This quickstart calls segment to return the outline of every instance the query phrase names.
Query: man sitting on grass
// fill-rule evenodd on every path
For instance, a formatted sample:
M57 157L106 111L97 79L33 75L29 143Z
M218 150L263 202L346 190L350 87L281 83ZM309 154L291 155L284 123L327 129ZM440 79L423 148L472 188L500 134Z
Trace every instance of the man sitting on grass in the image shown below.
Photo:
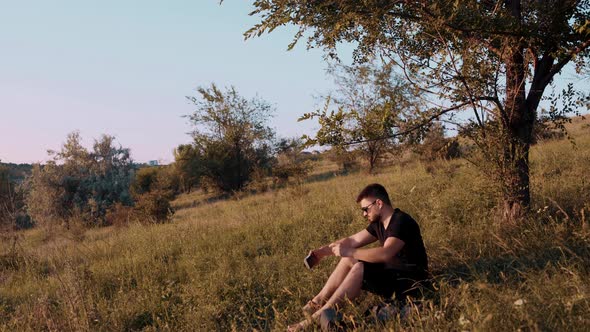
M428 278L427 257L419 226L411 216L392 206L387 192L381 184L371 184L362 190L355 201L360 204L363 215L370 222L367 228L353 235L311 251L310 267L325 257L334 255L342 258L320 292L303 307L303 311L310 317L289 327L289 331L297 331L305 328L314 321L318 321L324 312L342 303L346 299L355 299L363 289L389 299L394 293L398 300L404 301L407 296L414 296L419 290L417 282ZM359 249L378 240L381 247Z

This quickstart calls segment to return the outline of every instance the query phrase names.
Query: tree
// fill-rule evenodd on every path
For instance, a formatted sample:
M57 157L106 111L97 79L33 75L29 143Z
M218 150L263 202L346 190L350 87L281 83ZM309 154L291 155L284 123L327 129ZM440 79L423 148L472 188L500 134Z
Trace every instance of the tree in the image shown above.
M376 54L400 66L409 81L419 88L430 107L422 112L421 120L409 125L409 129L421 126L429 121L465 111L471 114L461 125L473 124L481 129L476 142L495 164L494 173L502 187L504 220L516 220L526 212L530 203L529 152L537 116L537 109L546 89L567 64L574 63L577 70L585 68L589 56L590 36L590 2L586 0L505 0L491 1L475 0L455 1L443 0L421 1L285 0L256 0L251 15L261 15L261 22L245 33L246 37L256 36L291 22L300 27L290 48L310 29L308 45L324 47L329 55L335 56L337 42L352 42L357 45L354 55L358 62ZM556 114L556 120L564 120L563 114ZM573 96L570 88L563 96Z
M197 187L204 172L202 156L196 146L191 144L182 144L174 149L174 159L175 157L174 168L179 178L180 187L183 192L190 192L192 188Z
M392 73L391 66L378 67L375 63L352 66L335 65L330 67L329 71L335 79L337 89L332 95L327 97L325 106L322 111L305 114L300 120L318 118L321 127L318 131L315 139L308 139L307 144L333 145L338 153L345 153L350 142L359 142L358 149L369 165L369 172L373 173L375 168L387 150L398 142L395 138L383 139L385 137L391 137L400 130L400 125L408 121L420 106L420 102L413 94L408 84ZM331 102L337 105L338 111L329 110Z
M89 151L81 145L81 138L78 132L69 134L66 141L59 152L48 151L54 158L44 165L35 164L29 181L30 188L27 198L28 213L37 222L48 225L56 223L63 223L67 225L72 217L79 217L89 224L101 224L108 209L116 203L131 205L132 201L129 192L129 187L133 173L133 166L128 149L114 146L114 137L105 135L94 142L93 151Z
M274 135L273 130L267 126L266 122L273 110L269 104L260 98L255 98L248 100L238 94L234 87L222 91L214 84L207 88L197 88L201 97L186 97L196 105L196 111L188 117L195 127L193 133L195 153L203 158L202 174L221 191L230 192L242 189L252 178L254 172L263 170L270 171L272 158L271 141Z
M133 176L133 163L130 157L129 149L115 146L114 142L115 137L107 135L102 135L100 139L95 141L93 147L93 151L90 155L90 176L87 183L90 189L90 198L89 203L93 204L91 212L94 219L102 219L107 209L111 207L114 203L120 202L126 205L132 205L132 200L129 191L130 184Z

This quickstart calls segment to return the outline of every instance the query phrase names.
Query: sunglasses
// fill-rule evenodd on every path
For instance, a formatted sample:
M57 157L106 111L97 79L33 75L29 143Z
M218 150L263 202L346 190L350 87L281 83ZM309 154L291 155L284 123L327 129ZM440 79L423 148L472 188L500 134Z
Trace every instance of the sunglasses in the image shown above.
M377 200L375 200L375 201L364 207L361 207L361 211L364 213L367 213L369 208L377 202Z

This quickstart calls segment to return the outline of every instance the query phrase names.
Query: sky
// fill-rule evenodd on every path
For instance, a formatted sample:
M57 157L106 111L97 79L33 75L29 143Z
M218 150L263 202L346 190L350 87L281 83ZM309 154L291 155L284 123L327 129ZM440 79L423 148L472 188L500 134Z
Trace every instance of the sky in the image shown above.
M321 49L307 50L304 40L291 51L286 50L296 29L286 28L258 38L244 40L243 33L259 21L247 15L251 10L249 2L241 0L226 0L220 5L218 0L172 0L80 1L52 0L10 1L0 0L0 158L2 162L24 163L43 162L49 159L47 149L59 150L69 132L79 131L87 148L103 134L114 135L121 146L131 149L132 158L138 162L157 160L166 164L174 160L172 152L176 145L190 143L191 125L184 116L195 111L185 96L197 95L196 88L214 83L222 87L234 86L239 94L249 99L258 96L273 105L276 111L270 123L280 137L292 137L312 133L317 124L296 121L301 114L317 109L321 103L317 96L333 88L332 80L325 73L326 66Z
M59 150L69 133L77 130L83 138L83 144L88 148L103 134L114 135L121 146L129 148L136 163L157 160L164 164L173 161L173 148L191 142L190 132L193 128L185 117L195 110L185 96L196 96L196 88L209 86L214 83L221 87L234 86L240 94L248 99L257 96L275 106L276 114L268 121L280 137L294 137L313 133L318 125L309 121L297 122L297 117L323 106L318 96L328 94L334 87L333 81L325 72L327 67L320 49L307 50L303 40L292 51L286 51L296 29L292 27L278 29L270 34L245 41L242 34L260 20L247 14L252 10L249 0L225 0L221 6L218 0L130 0L120 1L40 0L16 1L0 0L0 161L18 163L44 162L50 159L46 150ZM343 47L339 56L347 63L350 58L350 49ZM575 84L590 85L590 80L574 80ZM573 78L566 73L561 78Z

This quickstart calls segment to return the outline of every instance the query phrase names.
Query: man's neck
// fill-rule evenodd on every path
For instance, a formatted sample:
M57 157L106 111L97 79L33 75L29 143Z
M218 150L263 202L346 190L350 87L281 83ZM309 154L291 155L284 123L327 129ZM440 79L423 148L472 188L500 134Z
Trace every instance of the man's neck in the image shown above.
M389 224L394 211L393 207L388 206L384 206L381 216L380 221L383 225L385 229L387 228Z

